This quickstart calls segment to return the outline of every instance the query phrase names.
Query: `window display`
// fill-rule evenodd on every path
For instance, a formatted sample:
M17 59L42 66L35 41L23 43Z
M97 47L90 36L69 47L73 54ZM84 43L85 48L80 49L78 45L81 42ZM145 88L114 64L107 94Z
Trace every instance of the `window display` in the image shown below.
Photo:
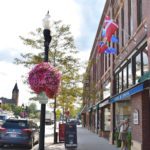
M110 107L108 107L104 109L104 131L110 131L111 122L111 118Z
M130 100L125 100L122 102L118 102L116 103L115 112L116 116L115 114L115 118L116 128L120 123L121 122L125 119L128 118L130 119L131 115L131 104Z

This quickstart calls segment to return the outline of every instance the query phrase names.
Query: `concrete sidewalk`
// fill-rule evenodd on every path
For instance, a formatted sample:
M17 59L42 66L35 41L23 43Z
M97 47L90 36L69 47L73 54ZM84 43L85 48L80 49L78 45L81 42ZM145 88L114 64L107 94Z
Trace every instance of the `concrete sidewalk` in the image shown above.
M77 150L120 150L118 147L117 149L115 145L108 144L110 143L105 139L100 137L99 138L97 134L93 133L90 131L84 128L80 127L78 127L77 130L77 135L78 145ZM65 150L64 143L54 144L53 143L53 136L49 137L48 136L45 140L45 150ZM38 149L33 149L36 150Z

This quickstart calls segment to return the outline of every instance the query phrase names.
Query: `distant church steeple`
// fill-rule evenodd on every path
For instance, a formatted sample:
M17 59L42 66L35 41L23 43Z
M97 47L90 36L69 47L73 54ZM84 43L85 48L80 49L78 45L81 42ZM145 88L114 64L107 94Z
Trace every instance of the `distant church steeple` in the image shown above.
M19 94L19 90L17 84L18 83L16 83L13 89L12 94L12 98L15 102L18 107L18 102Z

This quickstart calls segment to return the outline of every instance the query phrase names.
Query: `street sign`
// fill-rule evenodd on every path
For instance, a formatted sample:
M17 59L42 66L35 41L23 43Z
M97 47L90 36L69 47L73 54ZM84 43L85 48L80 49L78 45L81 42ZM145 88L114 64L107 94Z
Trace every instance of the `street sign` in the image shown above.
M77 128L75 123L67 123L65 129L65 148L77 148Z

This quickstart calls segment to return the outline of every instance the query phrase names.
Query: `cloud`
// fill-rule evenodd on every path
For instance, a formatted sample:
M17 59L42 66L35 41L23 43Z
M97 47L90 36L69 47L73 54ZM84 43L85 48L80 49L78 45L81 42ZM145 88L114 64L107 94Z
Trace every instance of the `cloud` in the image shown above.
M11 63L15 60L13 59L17 57L17 58L21 55L17 52L20 51L12 48L7 48L9 49L0 49L0 62L3 61L7 62L11 62Z
M80 38L79 36L76 40L77 47L80 48L85 51L86 49L91 48L97 31L98 25L100 20L104 5L106 1L107 0L100 0L102 1L96 0L94 1L80 0L75 1L80 5L80 9L81 19L82 17L81 21Z

